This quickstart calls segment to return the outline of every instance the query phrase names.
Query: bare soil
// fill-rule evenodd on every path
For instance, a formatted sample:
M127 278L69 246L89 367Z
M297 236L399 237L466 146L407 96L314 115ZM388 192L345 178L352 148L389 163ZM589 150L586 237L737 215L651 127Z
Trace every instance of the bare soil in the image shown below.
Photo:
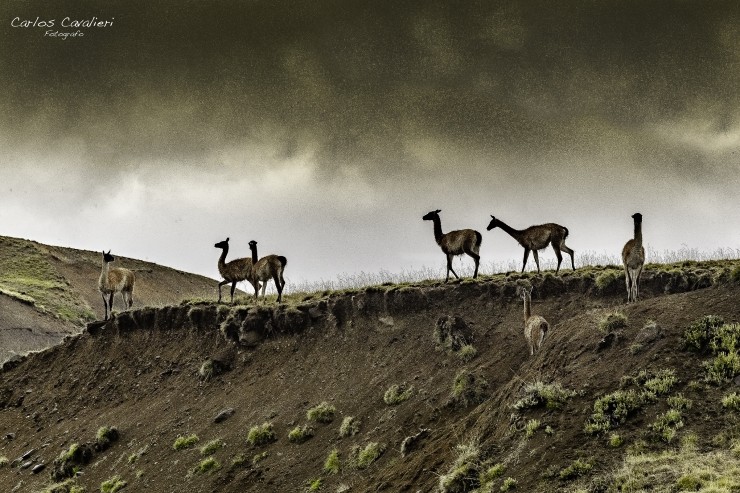
M673 280L657 272L646 272L644 300L625 306L621 291L597 290L592 281L577 280L569 274L528 277L535 286L532 311L550 321L552 328L540 352L531 358L523 335L522 302L515 294L517 275L504 282L488 279L419 286L385 286L309 299L293 305L218 305L208 302L138 310L121 314L106 324L90 324L85 332L56 347L5 366L0 376L0 454L12 461L32 451L14 466L0 467L0 491L36 492L52 483L49 472L54 459L75 443L93 442L100 426L117 427L121 438L82 467L75 481L89 492L98 491L102 482L117 475L129 484L124 491L169 492L307 492L309 481L322 479L321 491L437 492L440 476L448 472L456 456L455 445L476 442L490 463L502 462L520 491L564 491L571 486L556 474L580 457L594 465L587 482L608 474L621 461L626 449L609 447L605 437L587 435L583 430L596 398L619 388L621 378L645 370L674 369L679 379L675 389L694 401L681 433L696 433L701 448L711 450L722 432L737 426L736 418L723 411L720 397L737 388L733 382L720 387L701 383L703 356L681 350L680 338L687 325L705 315L717 315L732 323L740 320L740 287L732 282L670 294ZM579 393L558 410L542 408L517 412L512 407L524 384L537 380L560 384ZM463 318L478 356L466 363L456 353L439 348L433 334L440 318L455 315ZM651 439L647 425L667 407L662 400L643 408L618 430L628 445L645 441L650 449L676 446ZM452 381L462 369L483 377L488 384L483 402L465 407L451 400ZM372 442L382 445L383 454L366 469L352 467L353 450ZM225 444L212 455L221 466L214 472L196 473L194 469L204 457L198 447L218 438ZM627 316L628 326L607 337L597 329L600 320L617 308ZM250 427L271 422L277 441L259 446L246 442ZM413 397L395 406L384 403L384 393L393 383L414 387ZM308 422L307 410L324 401L337 408L332 423ZM315 436L300 444L288 441L288 433L298 425L310 425ZM359 434L340 438L340 424L348 415L360 420ZM342 465L339 474L323 472L324 460L336 448ZM175 439L194 433L200 440L194 449L174 450ZM204 362L215 362L224 371L207 379L198 374ZM529 419L541 420L541 429L528 440L521 429ZM407 456L400 453L403 440L427 429ZM642 330L650 319L660 326L656 338ZM218 424L213 418L228 408L235 412ZM46 468L36 474L30 470L40 463Z

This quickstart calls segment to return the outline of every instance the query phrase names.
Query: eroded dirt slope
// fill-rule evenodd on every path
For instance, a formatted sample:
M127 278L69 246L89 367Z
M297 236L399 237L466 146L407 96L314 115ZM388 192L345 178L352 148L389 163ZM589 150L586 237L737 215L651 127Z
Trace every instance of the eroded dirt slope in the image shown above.
M515 290L520 276L422 287L380 287L282 306L227 306L208 303L144 309L122 314L106 325L90 324L88 333L4 369L0 390L0 454L13 461L32 451L12 467L0 467L0 490L36 492L51 484L52 461L75 443L93 442L100 426L117 427L121 438L80 467L74 484L97 492L102 482L118 475L130 491L165 492L305 492L310 481L321 480L321 491L435 491L455 460L457 445L475 443L491 463L502 463L521 491L563 491L570 487L555 474L579 458L590 460L593 477L610 472L621 459L625 449L609 447L605 438L583 433L595 399L618 388L621 377L645 370L673 369L678 378L675 389L695 402L681 433L697 433L701 447L711 447L720 430L736 424L720 405L720 397L735 384L718 387L700 384L703 356L679 350L681 333L693 321L705 315L719 315L729 322L740 320L739 287L731 282L707 286L686 284L687 292L672 294L675 279L648 272L644 300L625 306L618 290L597 289L592 278L525 276L536 287L533 311L546 317L554 326L540 353L530 358L522 333L522 307ZM512 408L524 384L537 380L556 383L577 392L560 410L540 408L515 412ZM457 353L439 348L434 334L439 321L451 316L463 319L467 341L478 353L467 363ZM450 400L454 379L462 370L486 381L480 401L466 405ZM647 425L666 405L658 400L636 413L620 430L628 443L648 438ZM215 439L224 442L212 455L221 467L212 472L192 472L205 457L198 448ZM596 327L616 307L627 316L627 325L607 337ZM276 441L263 445L250 445L246 439L252 426L271 423ZM363 469L352 464L356 450L376 442L383 455ZM324 400L337 410L331 423L310 422L305 413ZM383 395L395 383L413 387L412 397L396 405L385 404ZM291 443L288 432L306 424L315 434L303 443ZM360 422L358 434L340 438L342 419L352 416ZM324 471L325 459L336 449L341 465L338 475ZM195 448L174 450L176 438L193 434L199 439ZM215 362L224 372L205 379L198 375L204 362ZM532 418L541 421L540 429L527 439L522 427ZM425 430L405 457L400 453L403 441ZM644 328L651 319L661 330L646 336ZM234 412L217 424L213 418L228 408Z

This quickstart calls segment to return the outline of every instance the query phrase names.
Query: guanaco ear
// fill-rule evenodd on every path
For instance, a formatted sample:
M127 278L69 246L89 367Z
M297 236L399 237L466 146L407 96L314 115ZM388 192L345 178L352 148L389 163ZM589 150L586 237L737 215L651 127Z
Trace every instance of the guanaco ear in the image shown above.
M440 213L442 211L438 209L437 211L436 209L436 213Z
M495 219L494 215L489 216L493 219Z
M229 241L229 237L226 237L228 238L224 241L228 242Z

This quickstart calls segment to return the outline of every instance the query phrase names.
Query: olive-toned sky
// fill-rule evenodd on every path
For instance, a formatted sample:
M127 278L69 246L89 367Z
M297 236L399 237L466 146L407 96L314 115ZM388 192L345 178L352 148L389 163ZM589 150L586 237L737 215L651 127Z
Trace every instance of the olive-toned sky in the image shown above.
M552 221L569 227L571 248L617 254L632 232L631 213L643 212L646 242L655 249L740 247L740 4L733 1L517 1L513 2L283 1L70 1L9 0L0 7L0 234L84 249L104 249L217 278L215 242L231 237L232 257L249 255L248 240L258 240L261 254L279 253L288 257L287 279L331 279L338 273L444 266L444 257L434 242L431 224L420 219L429 210L440 208L443 230L474 228L483 233L482 261L518 260L522 250L500 230L484 232L491 213L517 228ZM83 37L49 37L43 27L12 27L21 20L56 20L51 31L76 32L60 25L65 17L82 21L95 16L114 24L104 28L80 28Z

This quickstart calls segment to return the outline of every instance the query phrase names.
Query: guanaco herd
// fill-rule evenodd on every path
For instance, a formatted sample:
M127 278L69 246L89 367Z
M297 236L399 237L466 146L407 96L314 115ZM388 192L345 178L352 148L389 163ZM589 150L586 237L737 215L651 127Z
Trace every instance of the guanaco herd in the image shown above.
M223 279L218 285L218 303L222 300L221 289L223 285L231 283L231 304L237 282L247 281L253 286L256 300L261 287L264 300L267 283L273 279L278 294L277 303L281 302L285 282L283 274L287 261L286 257L278 255L269 255L259 259L257 252L257 242L253 240L249 242L252 258L240 258L226 262L229 246L229 238L213 245L222 250L218 263L218 270ZM566 227L553 223L531 226L523 230L516 230L492 215L487 231L499 227L517 241L524 249L522 272L524 272L531 251L539 274L540 270L538 251L552 245L557 258L556 275L562 263L562 251L570 256L572 269L575 270L573 250L564 244L570 232ZM479 249L483 239L481 233L472 229L457 230L443 233L438 209L428 213L421 218L433 222L435 240L447 258L446 283L450 273L459 278L452 266L452 261L455 256L466 254L474 260L475 266L473 278L477 278L480 261ZM98 285L104 304L106 321L112 311L113 295L120 291L127 310L133 305L134 272L128 269L111 267L110 263L116 259L109 252L102 251L102 269ZM624 246L622 252L628 303L638 300L639 279L645 262L645 255L642 236L642 215L637 213L632 215L634 225L634 236ZM524 331L531 355L538 351L549 329L549 324L544 317L531 314L531 287L520 286L517 292L524 302Z
M562 263L562 251L570 256L572 269L575 270L574 259L574 251L564 244L569 232L566 227L553 223L531 226L523 230L517 230L491 215L491 220L487 228L488 232L498 226L517 241L524 249L522 272L525 270L530 251L533 255L539 274L540 270L538 251L551 244L557 257L556 275ZM475 265L473 278L477 278L480 259L479 251L483 236L477 231L470 229L457 230L443 233L439 214L442 210L434 210L421 217L433 222L435 240L447 258L447 269L445 283L449 280L450 271L456 278L460 278L452 268L452 260L454 256L465 254L473 258ZM625 244L622 251L622 258L625 271L625 280L628 297L627 303L637 301L638 295L639 280L645 261L645 254L642 238L642 214L636 213L632 215L634 226L634 237ZM531 355L538 351L549 329L549 324L544 317L531 314L531 297L532 287L520 286L517 291L524 303L524 332Z

